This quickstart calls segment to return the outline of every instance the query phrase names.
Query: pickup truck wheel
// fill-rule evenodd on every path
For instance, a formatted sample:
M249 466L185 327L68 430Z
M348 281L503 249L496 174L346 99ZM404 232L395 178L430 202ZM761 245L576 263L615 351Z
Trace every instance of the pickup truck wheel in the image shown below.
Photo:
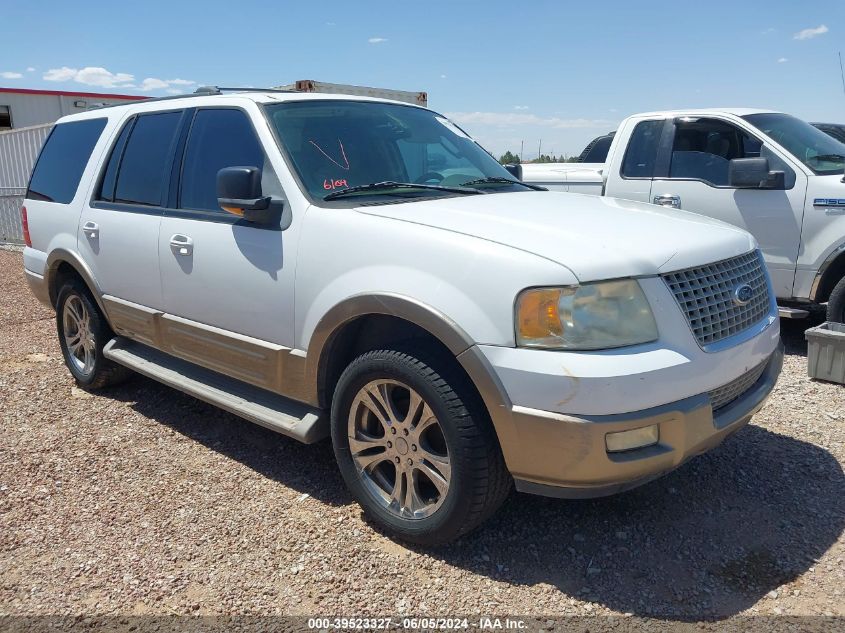
M841 323L845 323L845 278L842 278L836 285L830 295L827 308L827 320L831 322Z
M464 380L444 361L420 351L376 350L361 355L350 364L340 377L332 406L332 440L337 461L347 486L369 516L404 540L429 545L450 541L476 527L498 509L510 490L511 482L494 432L484 411L480 410Z
M121 382L131 375L131 371L103 357L102 348L114 335L86 287L79 282L74 281L64 285L59 291L56 306L56 318L60 346L67 366L78 385L83 388L91 390Z

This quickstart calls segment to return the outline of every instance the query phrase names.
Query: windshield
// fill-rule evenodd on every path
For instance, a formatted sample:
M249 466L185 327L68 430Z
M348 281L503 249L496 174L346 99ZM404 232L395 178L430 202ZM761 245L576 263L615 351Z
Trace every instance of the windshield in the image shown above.
M826 175L841 174L845 166L845 145L804 121L789 115L774 113L747 115L743 118L770 137L818 175Z
M509 191L527 191L529 186L519 184L509 172L454 124L433 112L416 107L364 101L340 100L290 102L266 107L269 118L302 183L312 198L333 200L347 198L363 203L393 198L402 200ZM423 185L414 188L407 184ZM394 188L388 184L402 184Z

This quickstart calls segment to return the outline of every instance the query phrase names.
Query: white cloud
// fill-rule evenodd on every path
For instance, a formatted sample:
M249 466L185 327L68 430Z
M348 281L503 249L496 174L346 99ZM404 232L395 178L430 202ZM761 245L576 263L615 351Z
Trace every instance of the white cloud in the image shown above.
M784 63L788 61L788 58L782 57L777 60L778 63Z
M811 39L818 36L822 35L830 31L826 25L823 24L819 26L814 28L807 28L800 31L794 34L793 38L797 40L804 40Z
M50 69L42 76L45 81L66 82L74 82L92 86L107 88L139 88L144 91L164 90L177 86L190 86L195 85L195 81L177 78L173 79L161 79L149 77L144 79L139 85L135 85L135 75L121 72L115 73L101 67L87 67L80 69L63 66L64 67Z
M442 74L440 76L441 79L446 79L448 75Z
M528 110L529 108L529 106L523 105L515 105L514 108L514 110Z
M101 67L87 67L80 69L65 67L50 69L43 75L43 80L65 82L72 81L86 85L109 88L120 87L133 87L134 75L126 73L113 73Z
M371 44L378 44L383 43L388 41L388 39L387 38L379 37L372 37L367 40Z
M26 70L28 72L34 72L36 70L35 68L30 66L31 67L27 67Z
M168 89L167 91L172 93L170 89L173 86L191 86L196 84L195 81L180 79L162 79L149 77L144 79L139 86L142 91L148 91ZM183 90L177 90L177 92L183 92Z
M9 71L0 72L0 77L7 79L19 79L23 77L21 73Z
M157 78L145 78L140 85L140 89L143 91L157 90L164 89L168 88L169 84L165 81Z
M453 112L446 115L451 119L462 124L476 124L500 127L535 126L557 129L590 128L604 128L612 125L611 121L600 119L592 119L580 118L566 119L558 117L542 117L532 114L528 114L505 112Z
M777 32L777 29L773 28L774 27L769 27L761 32L762 35L768 35Z

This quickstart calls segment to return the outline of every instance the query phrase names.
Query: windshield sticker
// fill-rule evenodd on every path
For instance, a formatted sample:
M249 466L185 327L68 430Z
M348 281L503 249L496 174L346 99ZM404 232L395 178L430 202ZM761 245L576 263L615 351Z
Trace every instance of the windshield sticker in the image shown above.
M342 159L344 163L339 162L333 158L313 140L309 140L309 143L313 145L316 150L318 151L330 161L340 168L348 171L351 168L342 143L339 138L337 141L340 149Z
M458 136L466 139L471 140L470 137L453 123L447 119L442 117L434 117L439 122L445 127Z
M348 188L347 179L324 179L323 188L330 191L339 188Z

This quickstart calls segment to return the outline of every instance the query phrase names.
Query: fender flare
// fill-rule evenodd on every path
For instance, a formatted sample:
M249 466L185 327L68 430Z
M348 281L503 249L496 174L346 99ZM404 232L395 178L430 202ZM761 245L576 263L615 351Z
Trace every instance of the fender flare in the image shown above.
M108 319L107 313L102 298L102 291L89 266L76 254L63 248L52 250L47 259L44 278L47 285L51 303L55 306L57 290L54 286L55 275L60 265L66 262L77 272L92 294L103 315Z
M413 298L395 293L364 293L348 297L331 308L320 320L314 330L307 345L306 380L317 388L321 377L321 370L326 364L326 354L332 340L344 325L357 318L372 315L384 315L398 317L422 328L446 346L450 351L456 357L474 344L470 336L453 320L438 310Z

